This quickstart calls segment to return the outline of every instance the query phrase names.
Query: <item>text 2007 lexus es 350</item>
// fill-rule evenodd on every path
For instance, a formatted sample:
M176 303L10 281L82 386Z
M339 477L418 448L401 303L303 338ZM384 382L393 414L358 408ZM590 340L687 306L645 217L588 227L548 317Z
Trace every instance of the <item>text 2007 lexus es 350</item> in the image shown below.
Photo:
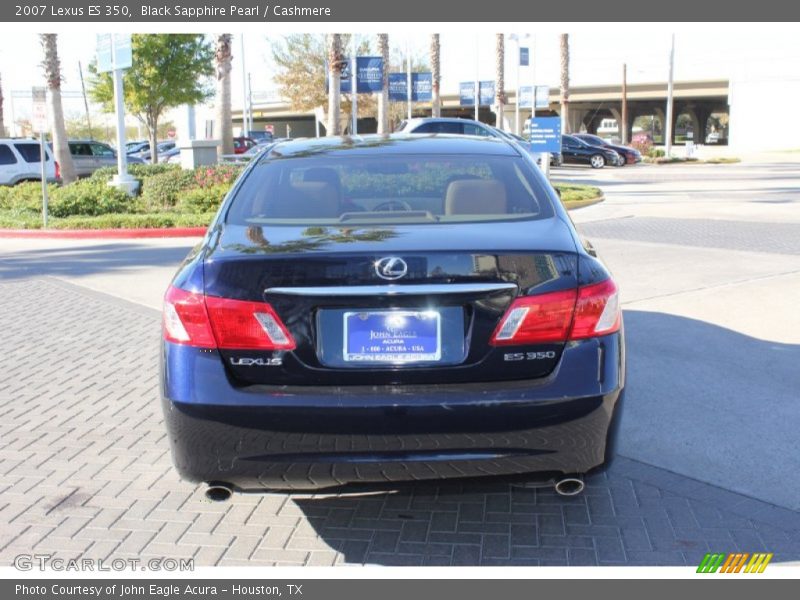
M580 493L583 475L611 460L625 377L624 344L617 286L588 243L584 245L556 195L527 153L512 142L498 139L400 134L284 142L259 155L235 182L201 244L186 258L166 293L163 318L162 381L163 405L175 466L185 480L208 483L209 498L226 499L233 490L326 488L355 483L383 484L403 481L498 475L553 483L561 494Z

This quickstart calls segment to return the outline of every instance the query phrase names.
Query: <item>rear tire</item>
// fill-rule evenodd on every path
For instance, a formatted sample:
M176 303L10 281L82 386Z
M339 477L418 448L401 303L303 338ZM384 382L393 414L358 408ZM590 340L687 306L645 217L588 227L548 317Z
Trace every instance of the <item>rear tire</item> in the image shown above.
M591 156L590 160L590 164L594 169L598 169L603 168L606 164L605 157L600 154L596 154Z

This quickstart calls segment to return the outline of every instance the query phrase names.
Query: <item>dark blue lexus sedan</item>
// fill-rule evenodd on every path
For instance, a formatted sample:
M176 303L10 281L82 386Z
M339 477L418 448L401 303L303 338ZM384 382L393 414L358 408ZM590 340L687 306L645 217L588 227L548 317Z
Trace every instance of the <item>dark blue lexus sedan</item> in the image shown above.
M516 476L553 484L562 495L582 492L584 474L607 465L612 455L625 378L624 344L617 286L590 246L581 240L558 198L527 153L512 141L471 136L404 135L327 138L280 143L255 158L233 186L203 240L184 261L165 295L162 354L163 407L175 464L183 479L208 484L207 497L224 500L236 489L317 489L357 483L382 484L404 481L483 476Z

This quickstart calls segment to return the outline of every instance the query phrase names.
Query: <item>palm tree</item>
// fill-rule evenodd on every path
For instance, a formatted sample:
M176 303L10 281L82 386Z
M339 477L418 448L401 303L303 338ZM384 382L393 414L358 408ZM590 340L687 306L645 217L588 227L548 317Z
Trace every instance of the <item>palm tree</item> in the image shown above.
M222 144L218 147L218 156L234 154L231 107L231 86L232 34L220 34L216 36L215 45L216 95L216 117L219 124L219 136Z
M40 40L44 53L44 61L42 65L45 72L45 76L48 89L48 97L53 123L52 140L55 159L60 165L61 178L64 184L70 183L76 179L72 158L68 147L66 130L64 120L61 96L61 85L62 79L57 47L57 34L39 34Z
M4 117L3 106L4 99L2 91L2 78L0 74L0 137L5 137Z
M496 116L496 127L503 130L504 112L506 98L504 84L504 71L505 59L504 42L505 36L499 32L496 36L496 87L495 91L496 95L495 101L497 109Z
M383 64L382 85L382 89L378 98L378 119L377 133L382 134L389 133L389 108L388 85L389 55L389 38L388 34L378 34L378 51L382 59Z
M568 104L569 100L569 34L561 34L560 39L560 93L561 109L562 129L564 133L570 133L569 110Z
M328 96L328 115L327 136L340 135L340 108L341 104L340 89L341 72L344 65L343 51L341 34L328 34L328 79L329 83Z
M440 34L431 34L430 55L432 75L432 117L441 117L440 81L441 77L440 66Z

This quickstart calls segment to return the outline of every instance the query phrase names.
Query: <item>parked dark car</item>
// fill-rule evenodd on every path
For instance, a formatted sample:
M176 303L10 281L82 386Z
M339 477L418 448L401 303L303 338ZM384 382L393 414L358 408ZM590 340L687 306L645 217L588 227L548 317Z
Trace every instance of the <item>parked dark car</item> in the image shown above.
M627 164L635 164L642 161L642 154L637 150L630 147L612 143L596 135L590 134L575 134L574 137L595 146L605 147L612 150L625 159L619 162L617 166L624 166Z
M580 238L551 186L526 153L507 141L490 137L393 135L314 139L280 143L252 160L229 192L203 241L186 257L165 294L160 393L175 466L185 480L208 483L207 497L226 500L234 490L320 488L487 475L512 476L554 484L561 495L581 493L584 474L607 465L612 456L625 379L624 338L616 284L591 247Z
M597 169L602 168L608 164L615 166L619 164L623 159L613 150L600 146L591 145L573 135L562 135L562 155L564 164L588 164Z

